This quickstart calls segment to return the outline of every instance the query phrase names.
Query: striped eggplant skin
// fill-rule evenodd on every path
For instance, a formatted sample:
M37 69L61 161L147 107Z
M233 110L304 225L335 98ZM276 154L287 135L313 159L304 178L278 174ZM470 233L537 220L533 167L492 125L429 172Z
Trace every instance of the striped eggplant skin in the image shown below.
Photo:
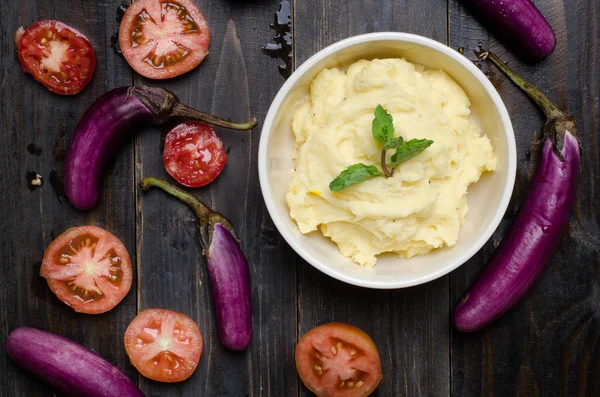
M205 253L211 282L212 294L216 312L219 335L222 344L229 349L235 351L243 351L248 347L251 341L252 329L251 304L251 293L248 263L235 237L227 226L220 223L213 224L212 237L209 246Z
M72 205L81 210L88 210L95 207L100 197L105 167L112 156L127 137L135 134L138 126L150 123L154 117L153 112L135 95L136 87L121 87L108 92L96 100L82 117L70 141L65 160L64 187L65 195Z
M556 45L556 39L554 31L548 22L536 7L530 0L460 0L485 24L483 25L504 41L506 45L525 58L531 61L540 61L552 53Z
M531 183L529 191L513 223L495 255L474 284L456 307L453 320L457 330L464 332L471 332L481 329L504 314L520 300L539 277L553 256L568 228L570 215L576 199L578 175L580 171L580 146L575 134L567 130L563 136L562 149L557 152L553 140L546 136L543 146L540 161Z
M568 231L569 219L576 200L578 176L580 172L581 148L575 119L557 106L543 93L516 73L496 55L488 51L483 50L475 53L482 60L491 62L531 99L543 112L547 120L544 126L540 161L535 172L527 195L513 223L492 260L459 303L455 309L453 320L456 330L470 332L481 329L504 314L521 299L543 272L560 244L561 239Z
M47 332L33 328L21 327L10 333L7 339L5 348L9 357L21 367L33 374L67 396L72 397L144 397L144 395L133 382L117 368L90 350L66 338Z

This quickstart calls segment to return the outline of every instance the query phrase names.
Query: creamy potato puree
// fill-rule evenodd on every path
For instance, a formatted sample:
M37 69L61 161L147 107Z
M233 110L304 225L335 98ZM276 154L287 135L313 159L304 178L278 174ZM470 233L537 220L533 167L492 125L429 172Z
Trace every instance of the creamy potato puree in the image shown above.
M404 258L427 254L437 248L455 245L467 211L467 187L478 180L483 172L495 170L497 161L489 139L480 132L470 117L470 102L462 88L442 71L426 69L403 59L384 59L370 61L362 60L353 64L345 71L336 68L322 70L310 84L310 97L297 111L293 119L293 129L296 139L295 168L286 197L291 215L304 235L318 229L337 244L342 254L365 266L375 266L377 254L391 251ZM381 147L373 138L371 127L375 109L379 103L393 116L396 137L402 135L406 141L414 138L434 140L434 144L418 155L399 166L391 178L378 177L350 186L339 192L331 192L327 186L341 171L356 163L375 165L381 171L380 159ZM387 152L389 160L394 150Z

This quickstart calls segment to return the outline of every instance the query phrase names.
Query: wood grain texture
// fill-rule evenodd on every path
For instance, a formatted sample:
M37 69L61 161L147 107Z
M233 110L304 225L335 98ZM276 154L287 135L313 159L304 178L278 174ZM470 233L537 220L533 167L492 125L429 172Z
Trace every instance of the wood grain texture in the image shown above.
M600 163L599 159L600 145L598 140L600 76L598 45L600 37L600 6L594 1L553 2L535 1L556 31L558 42L555 52L546 60L536 65L521 62L492 37L484 29L459 2L451 0L449 9L450 45L455 48L465 47L465 56L474 59L473 51L480 43L498 54L516 70L545 92L562 107L573 113L579 125L583 150L582 171L580 176L577 209L572 217L570 232L563 240L550 265L536 285L516 307L501 319L484 330L470 335L452 332L452 395L462 396L600 396L600 240L600 214L598 206ZM490 258L505 232L527 190L528 178L535 164L535 156L529 156L531 142L543 121L541 113L495 69L482 65L498 89L510 113L516 136L518 156L518 176L511 206L493 238L480 253L451 276L451 298L454 305Z
M1 0L2 15L0 42L2 53L0 61L0 126L3 142L0 148L0 185L2 190L3 204L0 210L0 221L5 232L1 245L2 261L0 275L0 396L53 396L54 392L12 364L4 352L4 341L9 332L19 326L28 325L66 336L94 350L135 378L137 372L129 368L120 337L136 311L135 280L129 295L116 309L106 314L91 316L77 314L54 296L38 273L45 247L57 236L71 226L94 224L104 227L123 240L135 261L135 226L130 219L135 207L132 186L133 170L133 148L127 144L107 171L104 197L96 210L85 213L74 210L50 182L54 173L59 180L63 172L63 162L68 140L83 112L102 93L117 86L131 84L131 73L125 64L115 61L110 44L110 36L117 30L116 3L112 8L103 3L82 1L59 2L44 0L15 2ZM81 94L69 97L55 95L21 71L12 37L19 24L28 25L40 19L59 19L79 29L90 39L97 51L97 70L92 82ZM45 180L44 186L34 191L28 191L26 171L38 171ZM29 154L26 148L32 142L43 150L39 156Z
M384 379L373 396L448 396L450 387L449 362L448 278L444 277L422 286L397 291L381 291L364 289L343 284L317 271L304 261L298 260L298 332L300 336L316 326L333 321L347 322L357 326L372 336L380 351ZM446 42L446 1L413 2L409 1L395 1L391 2L322 0L318 2L295 1L294 22L295 63L297 67L310 56L333 42L355 35L375 31L402 31L424 35L442 42ZM310 392L302 386L299 396L310 396Z
M138 224L139 301L141 310L151 307L164 307L183 312L197 321L204 336L204 350L199 367L188 381L175 385L159 384L142 378L140 384L147 396L258 396L262 395L292 396L296 389L296 373L292 364L296 332L295 255L283 242L267 215L258 186L257 159L260 126L249 133L216 129L229 155L226 167L217 180L205 188L195 189L194 193L212 208L223 213L233 224L249 261L252 281L254 333L252 347L245 353L230 353L219 343L205 262L197 238L196 222L189 208L158 191L137 194ZM283 81L277 70L277 63L261 53L259 49L273 37L269 26L278 7L278 1L265 1L252 5L234 1L197 2L210 24L212 38L209 55L199 68L183 76L159 84L172 90L187 104L235 120L247 120L251 115L263 120L272 99ZM165 172L161 155L160 129L152 128L139 136L136 145L136 180L150 176L158 176L173 181ZM136 84L157 84L137 77Z

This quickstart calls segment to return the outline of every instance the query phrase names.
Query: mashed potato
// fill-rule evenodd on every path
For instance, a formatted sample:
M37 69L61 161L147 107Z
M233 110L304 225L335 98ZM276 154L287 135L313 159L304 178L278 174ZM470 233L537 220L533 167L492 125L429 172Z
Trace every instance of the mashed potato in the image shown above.
M479 131L470 118L470 102L462 88L442 71L426 69L403 59L384 59L372 61L362 60L351 65L348 70L326 69L318 74L310 85L310 97L293 116L293 130L296 138L295 169L286 195L291 214L303 234L318 230L337 244L342 254L365 266L375 266L377 254L392 252L407 258L428 253L437 248L455 245L467 211L467 189L470 184L477 182L483 172L494 170L497 162L489 139ZM375 109L380 103L393 117L396 134L408 140L415 138L433 140L434 144L415 157L400 165L391 178L378 177L350 186L339 192L330 191L328 185L341 171L356 163L375 165L380 169L381 145L374 140L371 129ZM389 149L388 159L394 152Z

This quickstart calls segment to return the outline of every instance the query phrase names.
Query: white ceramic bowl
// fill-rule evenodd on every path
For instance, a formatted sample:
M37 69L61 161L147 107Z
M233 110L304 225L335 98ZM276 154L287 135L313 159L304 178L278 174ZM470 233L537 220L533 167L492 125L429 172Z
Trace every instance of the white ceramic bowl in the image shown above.
M404 33L385 32L356 36L336 43L315 54L295 71L282 87L272 103L264 123L259 148L259 177L264 200L275 225L290 246L303 258L314 267L336 279L359 286L382 289L401 288L421 284L440 277L462 265L484 245L498 226L508 206L514 184L516 169L516 154L514 134L509 116L500 96L484 74L469 60L451 48L428 38ZM294 138L291 126L292 118L299 103L308 96L309 83L321 69L332 67L347 67L358 59L401 57L429 68L443 69L465 90L471 101L472 116L490 139L499 161L496 172L484 174L480 181L470 187L468 193L468 205L470 209L456 245L435 251L427 255L404 260L392 254L381 255L374 268L363 268L340 254L336 245L318 231L303 236L291 218L285 197L294 165L292 158Z

